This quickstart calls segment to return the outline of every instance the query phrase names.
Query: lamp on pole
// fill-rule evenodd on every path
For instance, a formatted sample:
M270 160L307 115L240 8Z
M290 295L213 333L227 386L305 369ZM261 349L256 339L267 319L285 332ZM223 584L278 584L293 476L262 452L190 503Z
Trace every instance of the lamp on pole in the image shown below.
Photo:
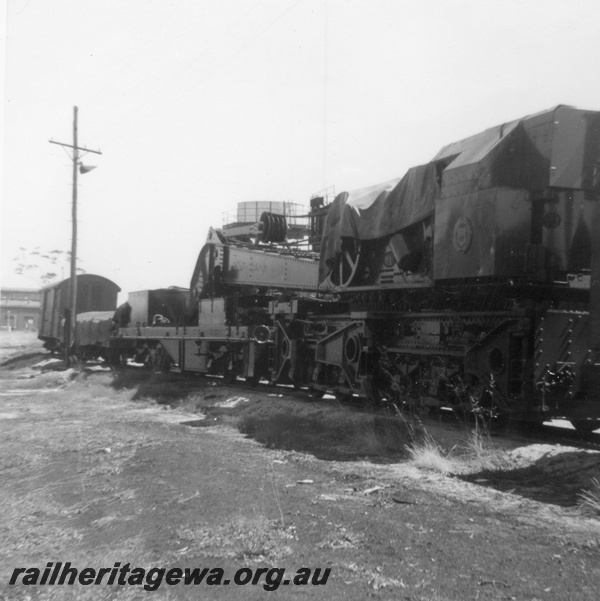
M69 302L65 312L65 324L63 332L64 340L64 354L65 364L68 368L71 364L69 352L71 345L76 339L76 321L75 317L76 313L77 299L76 259L77 255L77 187L78 167L82 174L86 173L94 168L85 167L81 165L79 151L90 152L98 154L103 154L98 150L93 150L78 146L78 107L74 105L73 134L73 145L69 144L57 142L50 140L50 142L65 147L71 148L73 152L72 156L73 164L72 217L72 233L70 267L69 296Z

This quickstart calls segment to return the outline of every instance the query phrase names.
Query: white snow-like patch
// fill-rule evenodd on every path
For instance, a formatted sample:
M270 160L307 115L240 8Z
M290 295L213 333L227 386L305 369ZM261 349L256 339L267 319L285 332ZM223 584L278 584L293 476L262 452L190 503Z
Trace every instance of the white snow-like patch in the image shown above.
M514 463L515 468L522 468L534 466L549 474L571 473L579 471L596 468L600 470L600 451L579 448L559 445L541 444L532 444L508 451L506 455L508 459Z
M225 401L220 402L215 405L216 406L224 408L232 408L236 406L241 403L248 402L249 400L248 398L240 396L235 396L230 398Z
M572 425L570 421L566 420L559 419L555 419L547 422L544 422L544 425L550 425L550 426L562 428L571 430L575 430L574 426ZM596 432L600 431L600 427L596 431Z
M14 413L3 412L5 413L0 413L0 420L5 420L16 419L19 417L18 414Z
M54 364L59 363L63 360L62 359L54 358L51 358L40 361L40 362L33 365L32 367L37 368L47 367L48 366Z
M25 396L33 394L44 393L49 393L58 391L61 388L53 388L51 389L45 388L43 389L14 389L0 392L0 396L4 396L8 397L13 396Z

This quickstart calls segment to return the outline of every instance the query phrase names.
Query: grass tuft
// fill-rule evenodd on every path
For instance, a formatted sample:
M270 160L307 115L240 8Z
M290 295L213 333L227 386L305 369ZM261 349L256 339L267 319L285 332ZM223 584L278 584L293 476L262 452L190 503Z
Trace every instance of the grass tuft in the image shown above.
M592 478L590 488L582 491L579 496L579 502L582 507L586 507L591 509L600 515L600 482L596 478Z
M504 451L493 443L490 435L476 427L466 432L463 443L455 446L448 451L441 446L429 432L425 432L424 436L407 447L411 460L417 467L447 474L463 475L486 472L498 472L507 468L512 469Z
M457 462L449 457L450 453L446 452L435 440L428 432L424 436L420 441L409 444L406 448L413 463L416 467L446 474L455 472L457 468Z
M183 528L178 531L179 537L187 542L191 552L200 552L204 554L222 557L228 557L246 561L255 561L274 560L291 553L291 548L289 544L295 537L293 527L283 528L278 521L269 519L261 515L252 517L238 516L226 524L214 527L207 527Z

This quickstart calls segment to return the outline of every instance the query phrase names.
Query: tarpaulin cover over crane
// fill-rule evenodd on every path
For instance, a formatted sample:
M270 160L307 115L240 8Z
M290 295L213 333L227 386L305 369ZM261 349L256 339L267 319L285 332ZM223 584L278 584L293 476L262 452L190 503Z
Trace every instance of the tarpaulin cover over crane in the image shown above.
M433 212L435 200L440 194L436 164L431 163L411 168L403 178L393 180L374 186L350 192L343 192L336 196L328 212L323 233L319 279L321 283L326 277L330 269L331 262L341 251L342 238L347 237L363 240L377 239L397 232L423 219Z
M526 190L563 189L584 190L587 198L600 199L600 113L560 105L551 109L490 128L480 133L445 146L428 164L411 168L403 178L353 192L343 192L335 198L327 216L323 234L319 280L323 282L330 271L335 258L342 253L342 238L353 238L359 240L372 240L394 234L425 218L435 210L436 200L464 197L481 190L506 188Z

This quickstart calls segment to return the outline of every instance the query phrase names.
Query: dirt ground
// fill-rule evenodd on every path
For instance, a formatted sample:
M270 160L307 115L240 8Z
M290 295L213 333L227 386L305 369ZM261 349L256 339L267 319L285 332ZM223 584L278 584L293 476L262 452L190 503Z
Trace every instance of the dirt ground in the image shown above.
M597 600L600 588L600 516L577 503L579 491L594 477L600 477L600 452L516 439L493 440L504 463L503 471L465 469L463 474L446 474L417 467L409 458L405 446L415 440L415 426L325 400L316 403L291 391L259 386L250 391L209 379L178 381L174 378L111 373L100 369L62 370L33 342L0 341L0 475L0 599L310 599L453 600L482 599ZM71 562L75 567L111 568L117 563L146 568L222 568L228 579L240 568L285 568L288 575L303 567L331 569L326 585L283 585L269 592L261 585L169 585L165 582L153 593L138 585L8 585L14 568L45 568L48 562ZM431 436L458 455L464 432L450 423L427 426Z

